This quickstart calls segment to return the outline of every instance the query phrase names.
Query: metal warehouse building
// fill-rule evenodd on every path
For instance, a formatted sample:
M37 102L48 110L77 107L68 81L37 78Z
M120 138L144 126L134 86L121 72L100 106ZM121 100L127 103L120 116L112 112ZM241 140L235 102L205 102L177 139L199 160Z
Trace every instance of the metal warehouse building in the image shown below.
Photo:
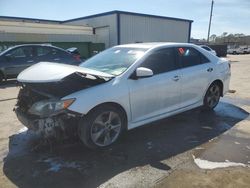
M94 50L98 51L102 48L107 48L116 45L129 43L148 42L189 42L190 38L192 20L143 14L120 11L113 11L104 13L78 18L69 20L61 21L28 18L12 17L0 16L0 47L4 45L7 46L23 43L50 43L57 46L67 48L65 47L73 46L77 47L87 56ZM103 47L100 46L101 43Z
M106 47L122 44L140 42L189 42L190 38L192 20L188 20L184 19L168 17L134 13L121 11L113 11L109 12L68 20L61 23L75 25L88 25L93 27L95 34L99 36L99 40L105 43Z

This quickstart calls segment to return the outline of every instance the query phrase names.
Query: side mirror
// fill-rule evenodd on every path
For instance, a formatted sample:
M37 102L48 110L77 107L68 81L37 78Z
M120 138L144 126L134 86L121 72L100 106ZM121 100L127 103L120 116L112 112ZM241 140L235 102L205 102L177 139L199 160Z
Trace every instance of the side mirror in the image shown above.
M138 78L142 78L149 77L153 76L153 71L150 69L143 67L138 67L136 70L136 77Z

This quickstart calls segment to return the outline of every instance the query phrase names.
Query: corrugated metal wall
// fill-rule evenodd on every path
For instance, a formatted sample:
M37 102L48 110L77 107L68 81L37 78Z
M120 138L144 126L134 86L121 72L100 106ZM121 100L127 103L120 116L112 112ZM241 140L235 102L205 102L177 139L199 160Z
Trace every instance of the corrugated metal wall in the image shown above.
M54 24L34 23L19 22L7 21L1 21L0 19L0 32L3 33L24 33L43 34L55 34L82 35L93 35L93 29L92 27L84 26L80 26L61 24Z
M2 42L6 41L7 42L96 42L96 36L94 35L74 35L50 34L40 34L22 33L0 33L0 41Z
M99 35L97 35L97 41L95 42L100 42L105 43L106 47L107 48L112 46L117 45L117 40L118 42L117 35L117 15L115 14L110 14L112 15L98 16L100 17L85 18L81 20L71 21L72 22L67 22L67 24L74 25L86 25L86 24L94 28L95 29L107 27L109 28L105 30L107 31L105 32L110 32L105 34ZM107 44L107 39L105 36L109 35L109 41Z
M27 33L21 32L17 33L13 32L2 32L0 27L0 41L13 42L63 42L82 42L105 43L106 48L116 45L120 42L122 44L140 42L189 42L189 34L190 21L179 20L143 15L114 11L114 13L96 16L96 15L60 23L39 24L37 23L19 23L23 25L28 25L36 27L45 26L53 26L53 28L57 28L61 27L67 29L63 31L59 29L54 30L50 27L46 34L44 33ZM75 34L68 32L70 29L74 29ZM86 27L85 32L77 29ZM94 32L92 34L92 27ZM31 32L30 30L26 32Z
M139 16L133 15L129 15L121 14L120 17L120 27L121 25L120 34L120 38L121 44L140 42L188 42L189 38L189 22L166 19Z

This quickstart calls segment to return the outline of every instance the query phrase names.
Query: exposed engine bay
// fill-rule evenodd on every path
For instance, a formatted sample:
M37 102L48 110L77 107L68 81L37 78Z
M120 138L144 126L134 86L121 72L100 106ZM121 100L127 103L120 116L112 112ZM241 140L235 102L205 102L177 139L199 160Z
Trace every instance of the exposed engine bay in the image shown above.
M107 78L99 77L95 75L86 74L78 72L74 72L59 81L53 82L32 83L20 82L19 83L21 87L19 93L17 103L14 109L18 118L28 129L33 131L38 134L47 139L51 138L62 139L67 138L72 136L76 136L77 132L77 128L78 122L82 115L78 113L68 110L67 107L73 103L75 99L63 100L62 101L62 97L64 97L75 92L92 87L96 85L104 83L112 79L113 78Z

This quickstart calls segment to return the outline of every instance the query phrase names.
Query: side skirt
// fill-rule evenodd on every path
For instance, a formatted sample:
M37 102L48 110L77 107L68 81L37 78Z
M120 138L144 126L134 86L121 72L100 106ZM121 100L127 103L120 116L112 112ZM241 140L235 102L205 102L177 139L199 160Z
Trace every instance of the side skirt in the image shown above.
M201 101L199 102L194 104L183 108L178 109L174 111L169 112L164 114L158 115L160 116L155 116L151 118L143 120L138 122L132 123L133 122L128 122L128 130L130 130L137 127L142 126L149 123L162 119L178 114L195 108L199 107L203 105L203 101Z

